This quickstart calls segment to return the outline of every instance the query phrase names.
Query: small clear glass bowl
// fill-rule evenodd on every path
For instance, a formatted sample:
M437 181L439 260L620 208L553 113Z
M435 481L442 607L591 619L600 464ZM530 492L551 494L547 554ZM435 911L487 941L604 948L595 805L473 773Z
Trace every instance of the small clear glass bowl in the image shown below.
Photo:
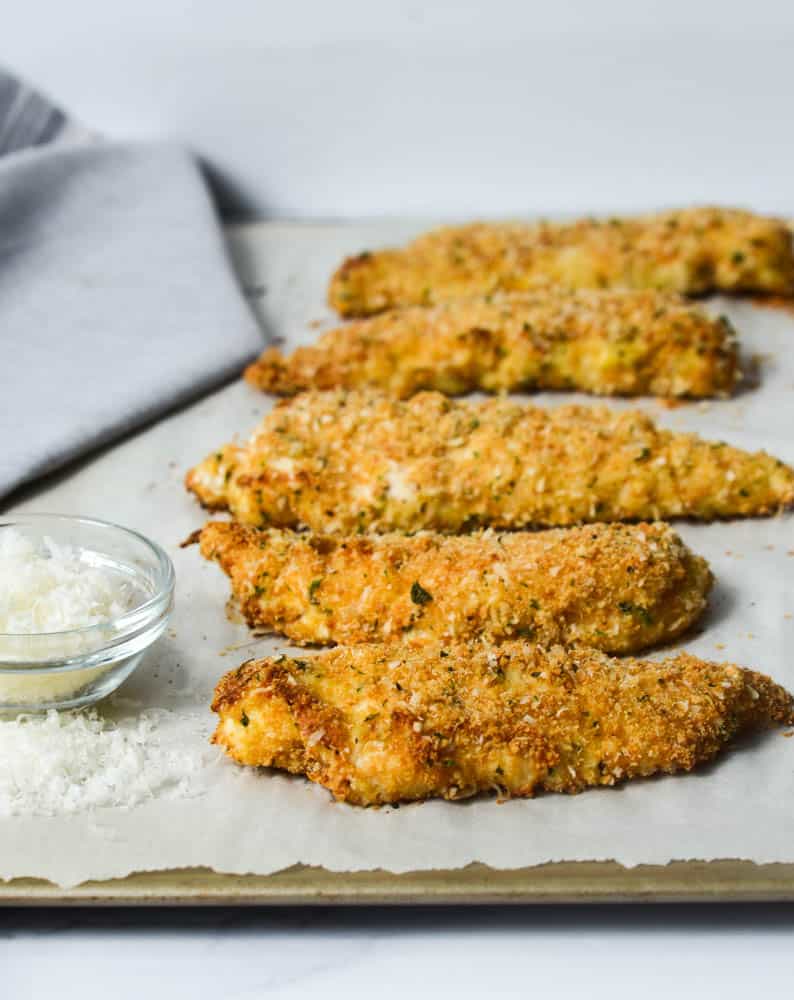
M135 670L147 649L163 634L173 608L175 577L172 561L160 546L134 531L101 520L48 514L13 514L0 517L0 532L12 527L38 547L46 539L78 550L80 559L93 568L121 576L134 598L128 611L111 620L81 628L47 633L19 634L0 633L0 712L26 712L73 708L91 704L109 695Z

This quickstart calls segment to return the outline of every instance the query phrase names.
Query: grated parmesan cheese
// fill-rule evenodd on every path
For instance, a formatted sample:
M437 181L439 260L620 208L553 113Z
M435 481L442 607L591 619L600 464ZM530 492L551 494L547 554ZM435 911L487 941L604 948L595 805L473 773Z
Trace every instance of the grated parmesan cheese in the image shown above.
M28 668L37 668L42 664L91 653L110 642L118 633L114 624L120 616L140 605L147 595L130 577L129 572L117 567L105 557L92 551L58 543L49 538L32 539L13 527L4 527L0 534L0 669L0 701L4 708L54 704L74 697L121 665L122 661L66 671L27 672Z
M406 478L403 468L396 463L392 463L385 478L390 496L399 502L413 502L416 498L416 492L415 485Z
M0 534L0 633L29 634L56 632L85 627L112 620L133 607L135 595L129 582L117 574L90 565L76 548L58 544L45 537L39 547L15 528L5 528Z
M0 817L69 814L100 807L130 808L157 797L192 797L203 791L202 771L207 757L205 738L197 738L194 745L185 742L183 730L169 725L177 717L166 709L148 710L139 715L114 722L102 717L93 709L80 712L50 712L35 716L20 716L16 720L0 722Z

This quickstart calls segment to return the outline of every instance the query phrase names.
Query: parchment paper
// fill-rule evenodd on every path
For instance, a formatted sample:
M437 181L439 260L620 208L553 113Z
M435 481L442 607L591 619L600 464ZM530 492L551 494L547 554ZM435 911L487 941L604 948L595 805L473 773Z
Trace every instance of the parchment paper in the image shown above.
M327 792L303 779L241 768L210 752L197 797L155 800L130 810L106 809L65 817L0 819L0 877L38 876L67 886L142 870L203 866L230 873L267 873L301 862L333 870L455 868L476 861L503 869L560 860L615 860L627 866L683 859L741 858L762 862L794 862L794 742L778 730L743 743L714 764L690 775L640 781L615 790L593 790L574 797L550 795L498 805L491 799L364 810L333 803ZM234 433L248 434L271 402L239 382L101 454L17 503L16 509L102 516L143 531L164 545L177 565L178 593L172 632L160 642L107 710L117 715L157 706L175 711L171 725L182 730L186 748L200 749L213 729L210 694L220 674L250 657L290 648L273 640L251 641L245 628L226 619L226 578L192 548L180 550L177 544L206 518L181 485L186 469ZM710 613L698 633L679 643L698 655L757 667L794 690L794 516L710 525L678 525L684 540L709 559L718 579ZM393 222L358 226L268 224L230 232L232 254L267 333L292 343L311 341L318 333L308 322L329 317L322 304L328 275L344 253L403 240L424 226ZM668 409L652 400L612 406L641 405L667 427L693 430L749 448L763 448L794 463L794 314L721 299L712 305L735 320L747 355L760 355L760 385L730 401ZM574 396L534 397L554 406Z

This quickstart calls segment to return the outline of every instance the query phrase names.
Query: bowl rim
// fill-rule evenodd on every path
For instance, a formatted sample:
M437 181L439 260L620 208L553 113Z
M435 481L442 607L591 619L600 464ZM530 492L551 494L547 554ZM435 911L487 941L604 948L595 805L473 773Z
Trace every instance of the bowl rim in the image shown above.
M0 632L0 639L34 641L62 637L89 635L93 633L113 631L104 646L95 647L91 652L98 652L103 648L117 644L126 632L146 622L150 614L170 611L175 585L175 570L171 558L159 544L138 531L105 519L43 512L29 513L0 513L0 531L17 523L23 524L50 521L91 526L121 534L142 543L155 557L158 573L155 592L144 601L115 618L85 626L48 632ZM36 659L15 662L35 664ZM79 655L91 655L87 652Z

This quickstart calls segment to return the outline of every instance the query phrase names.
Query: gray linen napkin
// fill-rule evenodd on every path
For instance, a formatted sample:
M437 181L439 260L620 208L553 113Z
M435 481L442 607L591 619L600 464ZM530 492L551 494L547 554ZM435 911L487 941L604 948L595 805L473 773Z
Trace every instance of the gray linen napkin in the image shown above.
M180 148L159 144L78 143L59 141L0 156L0 449L0 496L143 423L234 375L262 346L263 337L234 281L208 193L196 165ZM42 142L62 129L62 123L42 113L27 141ZM10 148L18 147L20 128L15 128ZM0 138L3 131L0 85Z

